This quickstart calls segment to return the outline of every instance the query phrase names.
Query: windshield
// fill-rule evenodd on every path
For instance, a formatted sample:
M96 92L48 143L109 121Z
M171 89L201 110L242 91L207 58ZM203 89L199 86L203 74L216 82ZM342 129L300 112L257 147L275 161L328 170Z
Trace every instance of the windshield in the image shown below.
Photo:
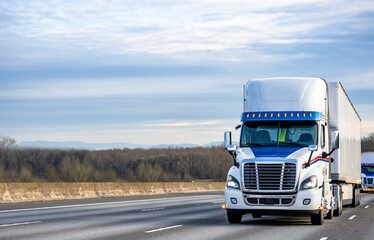
M266 146L293 146L306 147L310 145L317 145L317 123L313 121L248 121L243 124L241 137L240 142L241 147Z
M368 166L362 166L361 168L361 172L364 173L374 173L374 167Z

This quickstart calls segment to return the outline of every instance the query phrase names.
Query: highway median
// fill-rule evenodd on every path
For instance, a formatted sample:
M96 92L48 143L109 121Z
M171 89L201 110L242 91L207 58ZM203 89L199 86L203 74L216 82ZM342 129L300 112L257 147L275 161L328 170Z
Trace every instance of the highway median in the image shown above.
M76 199L95 198L149 195L161 194L180 193L214 192L224 191L225 183L223 182L52 182L34 182L32 183L0 183L0 203L12 203L21 202L40 201L61 200Z

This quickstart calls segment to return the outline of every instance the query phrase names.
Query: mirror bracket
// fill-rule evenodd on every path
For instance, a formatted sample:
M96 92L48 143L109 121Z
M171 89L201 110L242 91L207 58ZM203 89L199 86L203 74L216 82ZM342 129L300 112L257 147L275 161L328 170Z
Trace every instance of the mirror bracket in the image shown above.
M318 150L318 146L316 145L309 145L308 148L309 151L311 151L308 161L305 166L305 168L309 167L310 165L311 160L313 152Z

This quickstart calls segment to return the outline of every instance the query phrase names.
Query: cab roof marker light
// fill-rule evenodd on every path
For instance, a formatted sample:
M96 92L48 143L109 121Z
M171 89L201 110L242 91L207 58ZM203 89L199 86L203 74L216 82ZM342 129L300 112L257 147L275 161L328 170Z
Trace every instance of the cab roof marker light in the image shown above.
M274 117L277 120L290 120L294 121L301 120L307 120L318 121L322 119L323 117L321 112L309 111L305 112L301 111L300 112L288 111L273 112L269 111L261 111L259 112L243 112L242 115L242 121L264 121L275 120Z

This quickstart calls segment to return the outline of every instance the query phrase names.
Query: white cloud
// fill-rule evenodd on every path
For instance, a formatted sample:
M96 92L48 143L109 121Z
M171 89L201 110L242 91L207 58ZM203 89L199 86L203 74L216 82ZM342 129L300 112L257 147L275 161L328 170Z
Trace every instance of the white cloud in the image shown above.
M233 130L233 140L238 141L238 132L233 129L239 121L238 119L216 119L203 122L188 122L188 125L178 120L168 120L158 120L155 125L148 122L132 122L124 124L109 125L99 124L95 124L73 125L61 127L51 126L27 128L29 129L10 128L4 129L0 126L0 131L5 135L11 136L17 140L17 142L42 140L47 141L80 141L93 143L114 142L120 142L138 144L172 144L193 143L201 145L216 141L222 141L224 131ZM169 126L170 121L182 124Z
M227 79L221 78L220 79L207 77L201 78L180 77L176 78L169 77L167 78L136 78L120 79L116 78L102 79L72 79L56 81L37 81L30 83L26 82L16 87L11 87L0 89L0 98L7 99L52 99L75 98L100 97L113 96L131 96L153 94L198 94L227 93L228 87L224 85L228 83ZM238 78L237 89L241 89L242 80ZM230 84L234 83L231 79Z
M374 121L363 121L362 124L362 136L365 137L372 133L374 133Z
M147 124L146 122L145 126L160 127L199 127L209 125L215 125L219 122L215 121L201 121L187 122L183 122L174 120L166 123L157 123Z
M339 81L343 82L345 88L350 89L374 89L374 68L370 68L372 69L361 70L357 70L353 72L349 75L348 76L344 76L340 79L336 80Z
M175 1L101 1L63 1L59 2L41 1L30 1L19 3L12 1L4 5L6 11L15 21L4 26L0 31L3 35L9 32L17 33L21 37L37 39L48 45L63 45L68 49L80 49L100 51L113 54L145 53L150 54L169 55L181 58L188 56L183 53L200 52L217 52L234 49L253 49L256 44L293 44L333 42L337 41L323 36L329 34L341 34L341 28L347 33L353 30L349 27L335 28L337 23L343 26L353 21L357 22L353 25L365 26L359 22L356 15L369 11L374 11L374 5L369 1L357 1L353 4L349 1L298 1L294 0L284 1L236 1L232 2L224 1L189 1L185 2ZM236 56L241 60L245 57Z

